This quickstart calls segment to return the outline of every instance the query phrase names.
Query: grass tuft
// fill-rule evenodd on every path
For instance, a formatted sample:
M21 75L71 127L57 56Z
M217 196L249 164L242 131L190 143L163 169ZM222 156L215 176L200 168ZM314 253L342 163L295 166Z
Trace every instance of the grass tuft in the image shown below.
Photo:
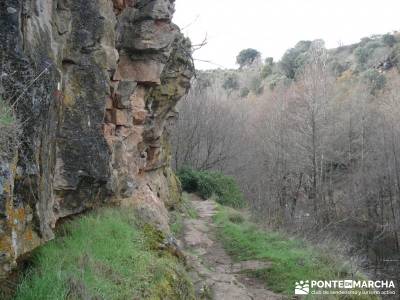
M176 259L169 254L153 250L154 244L160 239L160 235L146 227L144 229L137 226L132 213L118 209L105 209L63 225L62 235L39 249L34 253L33 266L18 288L15 300L54 299L157 299L193 299L193 288L183 268Z

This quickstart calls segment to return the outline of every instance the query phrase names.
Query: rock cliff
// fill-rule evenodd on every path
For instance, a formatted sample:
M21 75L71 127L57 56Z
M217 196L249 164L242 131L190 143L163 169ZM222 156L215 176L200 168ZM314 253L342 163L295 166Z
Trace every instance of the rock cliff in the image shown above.
M169 166L170 156L167 128L176 116L175 105L188 90L194 70L191 58L191 44L171 21L174 10L174 0L1 0L0 5L0 36L1 94L15 109L22 125L21 146L0 158L0 275L5 275L15 266L18 258L54 237L54 229L58 220L101 205L113 205L134 206L141 217L168 232L168 209L176 204L180 197L180 186Z

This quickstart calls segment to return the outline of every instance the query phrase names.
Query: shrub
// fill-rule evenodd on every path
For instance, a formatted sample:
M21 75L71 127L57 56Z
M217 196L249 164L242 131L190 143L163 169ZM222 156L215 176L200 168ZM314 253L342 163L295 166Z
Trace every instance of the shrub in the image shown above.
M292 80L292 79L289 78L282 74L276 73L268 79L267 83L269 86L270 90L273 90L278 84L282 83L288 86L291 84Z
M272 74L273 72L271 65L264 65L261 71L261 77L264 79Z
M392 61L395 66L400 70L400 45L396 45L395 47L394 45L391 55Z
M280 62L280 67L287 78L294 79L299 69L301 69L306 61L307 53L312 45L312 41L300 41L295 47L290 49L286 51Z
M374 93L379 90L383 89L386 84L386 77L381 73L375 69L368 69L364 74L363 72L363 77L367 82L370 87L371 91L371 93Z
M255 76L251 79L250 84L250 89L254 94L258 95L262 94L263 90L263 84L261 78L259 76Z
M354 53L356 57L357 61L358 64L363 65L367 62L369 57L369 53L368 49L367 49L363 47L359 47L357 48L356 48Z
M382 38L382 42L386 45L390 47L393 47L396 43L396 39L394 35L388 33L388 34L383 35Z
M245 87L241 89L240 93L240 97L244 98L248 96L250 92L249 88Z
M344 64L340 63L340 62L335 60L335 61L332 62L330 66L333 73L336 77L340 77L348 68L348 66Z
M199 179L198 178L198 173L200 172L195 172L195 171L189 168L181 168L177 173L177 175L182 185L182 189L186 192L191 193L197 192L198 188L198 183Z
M229 221L235 224L240 224L244 223L245 219L243 215L240 213L235 211L231 211L230 213L229 211L228 217Z
M267 57L265 60L265 65L272 66L274 63L274 58L272 57Z
M374 40L369 37L363 37L362 39L361 37L360 44L360 45L364 46L366 44Z
M239 64L241 68L252 65L261 55L260 52L254 49L248 48L250 49L245 49L240 52L237 57L237 64Z
M231 207L240 208L245 206L244 198L234 178L225 175L219 172L198 171L188 168L180 169L177 174L182 184L183 190L191 193L195 193L204 199L207 199L213 196L216 196L216 201L222 205L231 206Z
M223 84L223 88L226 90L238 90L239 88L239 84L237 76L233 74L229 74L225 80Z
M383 46L379 41L373 40L369 40L369 41L359 46L354 50L354 54L356 58L356 60L361 70L365 69L365 66L373 55L373 54L377 48L379 48Z

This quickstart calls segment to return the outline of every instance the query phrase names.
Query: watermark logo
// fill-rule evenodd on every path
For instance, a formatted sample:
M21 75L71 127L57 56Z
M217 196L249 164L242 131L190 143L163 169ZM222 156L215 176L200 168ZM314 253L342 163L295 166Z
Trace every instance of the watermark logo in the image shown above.
M348 289L352 289L353 287L353 282L355 281L351 280L344 280L343 283L343 288Z
M308 279L307 281L304 281L296 282L295 289L295 295L308 295L310 291L310 287Z
M394 295L396 294L394 281L388 280L380 281L364 280L366 281L344 280L332 280L328 281L318 280L303 280L295 283L295 295L360 295Z

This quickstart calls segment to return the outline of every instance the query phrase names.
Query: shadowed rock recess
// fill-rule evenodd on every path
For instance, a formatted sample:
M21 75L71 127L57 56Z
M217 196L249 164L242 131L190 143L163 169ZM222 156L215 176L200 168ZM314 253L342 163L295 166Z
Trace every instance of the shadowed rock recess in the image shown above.
M168 232L168 208L173 207L180 199L180 187L170 167L170 154L168 138L168 128L176 117L175 104L187 93L194 70L191 58L191 44L171 21L175 0L3 0L0 3L0 57L3 97L13 104L23 125L20 149L0 157L0 275L5 276L16 264L17 258L54 237L54 229L58 220L100 205L118 205L135 207L141 217Z

